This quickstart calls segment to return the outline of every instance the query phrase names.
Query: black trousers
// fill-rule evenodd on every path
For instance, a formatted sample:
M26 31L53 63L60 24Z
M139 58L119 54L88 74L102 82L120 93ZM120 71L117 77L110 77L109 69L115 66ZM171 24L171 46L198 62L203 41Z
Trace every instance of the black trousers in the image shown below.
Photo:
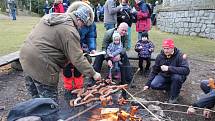
M33 98L50 98L54 100L56 102L58 102L58 91L57 86L51 86L45 85L41 83L36 80L35 80L31 77L27 75L26 77L25 75L25 80L27 89L32 97Z
M140 70L143 70L143 61L145 60L146 61L146 65L145 70L149 70L151 63L151 58L150 57L146 58L142 57L139 57L139 66Z
M132 76L132 69L126 53L125 54L121 54L121 60L122 64L121 68L121 72L122 76L121 74L122 80L121 78L122 83L124 83L125 85L125 83L129 84L131 82L133 74ZM101 71L102 66L103 62L105 59L105 55L98 55L95 59L93 66L95 70L96 71L100 73Z

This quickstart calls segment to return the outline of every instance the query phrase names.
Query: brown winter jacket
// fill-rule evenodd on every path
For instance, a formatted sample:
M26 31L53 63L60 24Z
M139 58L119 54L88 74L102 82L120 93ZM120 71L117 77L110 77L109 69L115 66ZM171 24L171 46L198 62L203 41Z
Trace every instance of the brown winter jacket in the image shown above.
M20 52L20 61L22 66L25 73L41 83L46 85L53 86L57 86L59 79L59 74L62 68L67 61L71 61L74 66L82 73L87 76L91 77L96 73L90 64L84 56L80 46L80 37L77 29L78 29L76 24L77 20L74 14L69 14L55 15L45 15L32 31L26 40Z

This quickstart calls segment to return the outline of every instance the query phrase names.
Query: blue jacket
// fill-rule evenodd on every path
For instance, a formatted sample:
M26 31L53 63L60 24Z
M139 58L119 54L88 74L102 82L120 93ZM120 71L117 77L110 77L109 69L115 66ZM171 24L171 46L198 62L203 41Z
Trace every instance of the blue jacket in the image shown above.
M85 26L80 29L79 32L81 40L81 47L83 48L84 52L88 52L89 54L92 50L96 50L96 42L97 34L95 21L93 24L89 26Z
M154 49L154 44L150 41L144 41L140 40L136 43L135 47L135 51L138 52L138 56L141 57L142 57L146 58L151 57L151 53L154 51L149 51L149 49Z
M121 43L121 41L119 44L115 44L113 41L112 44L111 42L107 49L107 56L110 54L114 56L114 57L118 55L123 51L123 47Z

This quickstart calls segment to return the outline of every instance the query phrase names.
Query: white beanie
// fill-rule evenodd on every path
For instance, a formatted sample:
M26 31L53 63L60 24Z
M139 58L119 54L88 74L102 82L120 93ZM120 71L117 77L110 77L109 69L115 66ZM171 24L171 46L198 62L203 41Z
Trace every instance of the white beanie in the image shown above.
M115 30L112 36L113 40L114 41L116 37L119 37L121 41L121 35L116 31Z

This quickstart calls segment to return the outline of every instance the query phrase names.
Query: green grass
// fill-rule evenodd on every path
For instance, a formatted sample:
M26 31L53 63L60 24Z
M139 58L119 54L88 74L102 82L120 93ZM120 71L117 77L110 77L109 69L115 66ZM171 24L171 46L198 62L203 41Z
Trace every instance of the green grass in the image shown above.
M31 31L34 26L39 20L41 18L33 17L21 17L23 18L19 18L15 21L5 19L1 20L0 21L0 55L4 55L15 51L19 50L29 32Z
M173 38L175 41L175 45L181 50L185 53L188 54L188 57L194 57L210 59L214 60L215 58L215 40L211 40L209 39L191 36L185 36L179 35L163 32L160 31L155 28L151 28L153 29L149 32L149 36L151 40L152 40L156 47L155 50L156 53L160 52L162 41L163 39L168 38ZM0 20L0 37L1 35L0 42L0 55L3 55L19 50L26 37L30 32L34 26L38 22L40 18L34 17L19 17L17 21L5 20ZM103 24L104 23L97 23L97 42L98 50L101 49L101 45L104 35L105 30ZM135 43L137 40L137 34L135 30L135 26L133 23L132 34L132 47L134 48Z

